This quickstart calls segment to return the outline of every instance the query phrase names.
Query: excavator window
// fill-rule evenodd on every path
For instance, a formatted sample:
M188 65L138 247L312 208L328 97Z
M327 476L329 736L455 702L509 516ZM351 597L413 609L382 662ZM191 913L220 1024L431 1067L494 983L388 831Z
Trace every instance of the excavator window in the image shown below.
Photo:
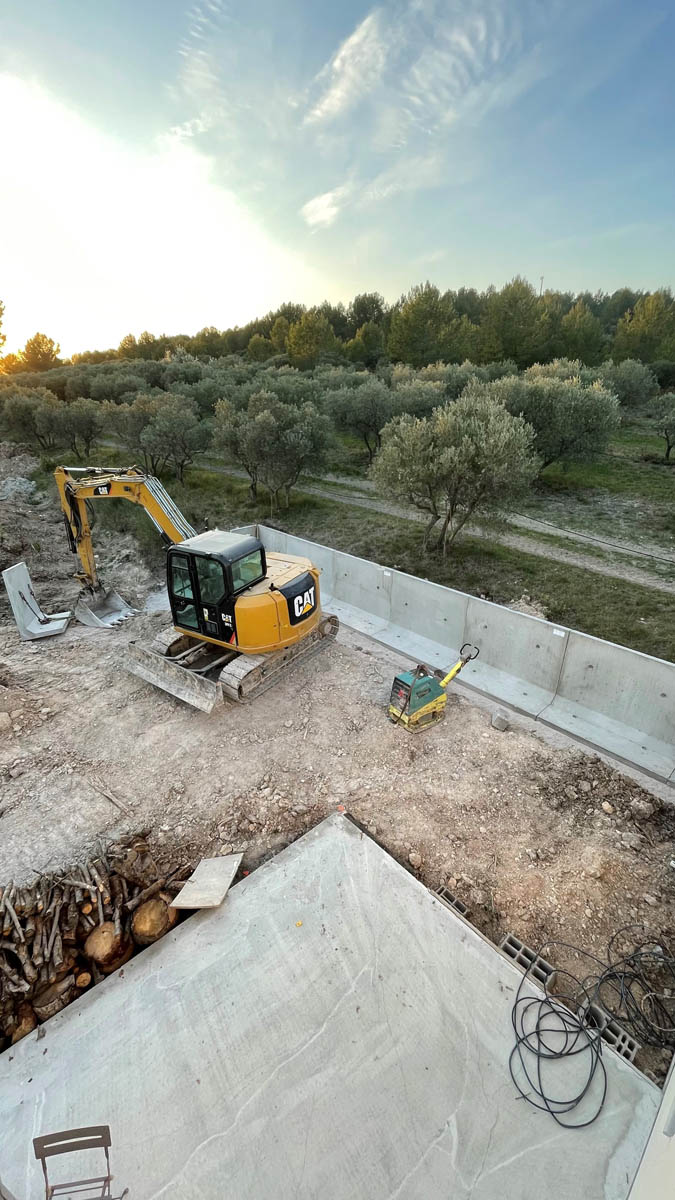
M215 560L200 556L195 556L195 560L201 601L202 605L214 606L220 604L225 593L225 578L222 564Z
M171 591L175 606L177 623L189 629L199 629L199 624L190 575L189 559L183 555L174 554L170 556L171 566Z
M235 592L256 582L264 576L261 551L257 550L246 555L232 562L232 570L233 588Z

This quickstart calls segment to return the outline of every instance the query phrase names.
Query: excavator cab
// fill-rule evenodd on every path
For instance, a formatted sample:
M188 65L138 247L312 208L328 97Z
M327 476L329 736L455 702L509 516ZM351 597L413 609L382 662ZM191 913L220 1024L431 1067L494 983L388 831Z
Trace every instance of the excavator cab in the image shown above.
M223 643L235 643L235 604L239 595L266 579L267 569L265 550L261 542L251 536L215 530L191 538L169 549L167 557L167 587L174 625L178 629Z

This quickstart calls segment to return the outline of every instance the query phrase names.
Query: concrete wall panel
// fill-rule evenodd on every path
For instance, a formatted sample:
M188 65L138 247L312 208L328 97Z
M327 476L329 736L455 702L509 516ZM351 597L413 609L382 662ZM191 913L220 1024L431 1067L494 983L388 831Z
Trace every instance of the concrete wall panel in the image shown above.
M446 660L449 664L464 640L464 631L468 598L465 594L426 580L422 580L394 570L391 593L391 619L394 624L413 633L418 633L442 647L447 647Z
M462 682L501 699L526 715L535 716L553 700L564 659L568 631L541 619L516 612L490 602L471 597L468 601L464 639L480 647L480 657L466 666L462 673Z
M339 552L335 552L335 575L333 596L337 599L345 601L356 607L364 609L384 621L389 621L391 613L390 593L393 571L374 563Z
M653 774L670 780L675 768L675 665L581 633L570 631L567 650L555 700L540 716L545 723L565 731Z
M557 691L561 698L581 704L636 728L642 724L652 736L672 743L675 739L675 665L651 656L571 630L564 665Z

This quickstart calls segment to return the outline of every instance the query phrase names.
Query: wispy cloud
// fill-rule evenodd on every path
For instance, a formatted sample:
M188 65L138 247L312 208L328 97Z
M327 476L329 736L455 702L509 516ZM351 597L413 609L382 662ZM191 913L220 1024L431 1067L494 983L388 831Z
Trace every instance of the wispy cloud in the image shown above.
M386 65L388 35L382 10L378 8L367 15L338 49L332 59L320 73L316 81L322 88L322 93L305 117L305 123L310 124L330 120L348 111L366 94L377 86Z
M351 185L345 184L330 191L317 196L310 200L302 206L301 213L306 223L312 228L327 227L333 224L352 191Z
M362 204L376 204L399 193L419 190L437 186L444 179L446 166L443 155L436 153L423 156L417 155L400 159L389 168L379 173L362 188L361 199Z
M516 6L504 0L479 0L471 10L459 0L393 0L387 8L375 7L358 25L317 76L316 83L323 86L318 98L311 99L304 124L319 126L349 115L356 104L366 100L370 105L374 149L379 152L403 147L413 136L431 136L453 124L464 112L469 112L486 88L494 88L508 103L508 90L503 85L519 67L523 52L523 36L530 17L537 24L536 9L532 0Z
M403 193L417 192L441 186L458 187L475 176L479 127L491 116L507 109L542 77L546 67L534 37L543 19L535 0L523 0L516 6L505 0L476 0L471 9L461 0L389 0L388 5L375 7L357 25L322 68L307 93L301 129L314 138L318 159L352 180L350 187L322 191L300 208L304 220L314 228L329 228L346 208L365 210Z
M266 46L229 0L199 0L186 16L186 35L180 49L179 92L188 108L168 134L178 142L195 140L216 157L224 177L256 206L288 207L313 232L333 231L347 213L365 215L400 197L444 187L450 192L464 186L489 164L491 137L501 115L544 76L551 58L541 51L547 22L566 0L548 0L546 14L537 0L449 0L380 0L339 40L319 71L307 80L302 54L293 61L275 57L274 72L269 71L269 53L276 44L273 29Z

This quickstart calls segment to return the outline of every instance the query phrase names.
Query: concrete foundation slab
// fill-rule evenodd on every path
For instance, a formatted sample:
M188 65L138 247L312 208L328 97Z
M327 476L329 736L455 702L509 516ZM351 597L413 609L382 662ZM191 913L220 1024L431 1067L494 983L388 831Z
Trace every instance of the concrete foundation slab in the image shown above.
M129 1187L131 1200L221 1200L225 1196L263 1200L395 1200L539 1200L553 1188L557 1200L625 1200L658 1107L659 1090L609 1050L605 1057L609 1080L607 1101L598 1121L584 1131L565 1131L518 1098L508 1073L512 1005L521 972L346 818L335 815L234 887L222 907L196 915L46 1025L42 1040L32 1034L0 1057L0 1172L9 1190L25 1200L42 1192L31 1139L39 1134L95 1123L110 1124L116 1188ZM577 1081L570 1076L555 1081L567 1095Z

